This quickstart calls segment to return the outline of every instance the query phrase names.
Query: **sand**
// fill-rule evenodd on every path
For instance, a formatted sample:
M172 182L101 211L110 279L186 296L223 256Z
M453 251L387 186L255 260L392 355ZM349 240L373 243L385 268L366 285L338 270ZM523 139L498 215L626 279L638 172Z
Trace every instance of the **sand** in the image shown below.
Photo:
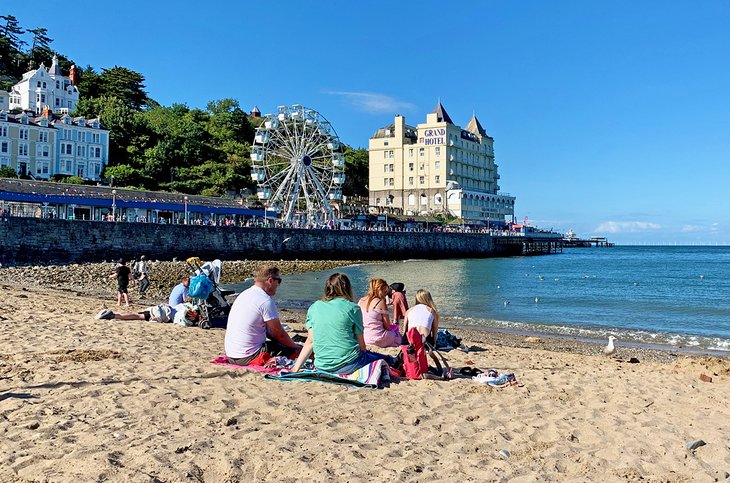
M590 353L550 351L551 343L513 336L514 344L495 344L471 334L467 343L485 350L477 352L452 351L445 355L454 366L468 365L516 373L520 386L496 389L465 379L449 381L404 381L376 391L312 382L280 382L267 380L259 373L224 368L207 363L222 352L224 332L145 322L98 321L93 316L110 302L72 292L38 288L22 289L4 285L0 313L0 481L166 481L247 482L262 481L722 481L730 471L730 360L676 355L669 362L642 357L637 365L626 362L633 353L619 346L615 358L603 357L598 346ZM282 320L301 332L302 313L282 312ZM707 444L690 452L686 444L700 438ZM712 377L712 383L699 381L701 372Z

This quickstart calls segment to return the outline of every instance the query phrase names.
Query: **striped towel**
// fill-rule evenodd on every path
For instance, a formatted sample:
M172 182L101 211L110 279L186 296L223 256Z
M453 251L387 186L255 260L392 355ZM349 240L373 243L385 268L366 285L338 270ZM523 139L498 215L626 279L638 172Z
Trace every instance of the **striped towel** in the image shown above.
M299 380L302 381L316 381L349 385L357 387L376 388L384 381L389 381L389 372L387 363L383 360L378 360L356 370L350 374L338 374L317 370L305 370L295 373L282 372L280 375L266 374L265 378L283 381Z

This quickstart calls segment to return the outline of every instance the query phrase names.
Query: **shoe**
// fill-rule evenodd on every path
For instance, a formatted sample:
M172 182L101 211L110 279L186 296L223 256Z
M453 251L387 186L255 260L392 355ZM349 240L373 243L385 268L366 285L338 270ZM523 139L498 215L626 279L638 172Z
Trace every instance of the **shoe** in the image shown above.
M114 315L115 316L114 312L108 309L103 309L95 318L99 320L109 320L114 319Z

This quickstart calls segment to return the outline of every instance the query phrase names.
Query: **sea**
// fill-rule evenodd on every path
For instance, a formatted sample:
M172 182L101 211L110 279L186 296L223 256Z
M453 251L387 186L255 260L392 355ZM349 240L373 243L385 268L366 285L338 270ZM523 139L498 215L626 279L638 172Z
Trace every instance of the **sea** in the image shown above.
M389 283L404 282L408 300L412 305L417 289L424 288L431 292L442 317L441 325L457 331L462 327L528 335L549 335L603 343L612 334L622 344L726 354L730 356L730 246L618 246L609 248L570 248L558 254L505 258L437 260L416 260L347 266L337 270L286 275L275 297L280 308L306 308L322 295L324 281L332 272L341 271L349 276L357 296L364 295L370 278L383 278ZM251 285L251 280L229 287L239 291Z

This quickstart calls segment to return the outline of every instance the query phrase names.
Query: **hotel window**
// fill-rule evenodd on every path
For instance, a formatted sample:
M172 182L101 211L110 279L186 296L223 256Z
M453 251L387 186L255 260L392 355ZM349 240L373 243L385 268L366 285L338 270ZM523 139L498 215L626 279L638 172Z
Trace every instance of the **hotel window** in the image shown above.
M60 99L56 98L55 101L55 107L60 107Z
M8 129L7 126L0 126L0 136L5 137L7 137L8 133Z
M408 164L409 170L410 172L414 171L414 163L410 163Z
M419 156L422 157L425 155L425 148L419 148Z
M101 165L97 163L94 163L93 165L92 163L94 175L97 177L100 176L101 172Z
M73 164L72 160L61 160L60 168L62 172L66 173L70 173L72 172Z
M37 146L36 148L37 156L40 157L49 157L50 153L50 148L47 146Z
M384 141L384 146L389 146L389 142L388 141Z
M415 195L413 194L409 194L408 199L408 204L412 206L413 206L416 204L415 199Z
M72 138L72 131L69 129L63 129L64 139L71 140Z
M8 153L9 151L9 142L5 141L4 141L0 143L0 152L4 153Z
M60 89L60 85L59 81L56 81L56 89Z
M18 148L18 155L21 156L28 156L28 144L24 143L19 143Z
M440 175L436 175L435 178L435 183L438 184L440 183Z
M80 138L79 139L80 142L86 142L86 132L83 131L79 133Z
M413 155L413 151L415 151L411 148L410 147L408 151L409 153L409 157L411 157L412 159Z
M425 162L424 164L423 162L419 164L419 169L420 171L424 171L425 169Z
M408 183L409 185L413 185L414 183L414 177L409 177L408 179Z
M81 145L77 146L77 156L80 157L85 157L86 155L86 147L84 146L79 146Z
M73 147L71 143L62 143L61 146L61 154L66 155L73 155Z
M29 132L28 128L21 128L19 132L19 138L23 140L28 140L29 138Z
M99 144L100 142L100 134L98 133L92 133L91 136L91 141L89 142Z
M394 186L394 178L389 178L389 184L390 186Z
M440 161L435 161L435 167L436 169L440 169Z
M440 147L435 147L435 156L440 156L441 152Z
M101 148L99 147L91 147L89 151L89 155L90 157L98 159L101 158Z
M419 176L419 184L421 185L425 184L425 177L423 176Z
M39 142L47 143L49 138L48 133L43 131L39 133Z

